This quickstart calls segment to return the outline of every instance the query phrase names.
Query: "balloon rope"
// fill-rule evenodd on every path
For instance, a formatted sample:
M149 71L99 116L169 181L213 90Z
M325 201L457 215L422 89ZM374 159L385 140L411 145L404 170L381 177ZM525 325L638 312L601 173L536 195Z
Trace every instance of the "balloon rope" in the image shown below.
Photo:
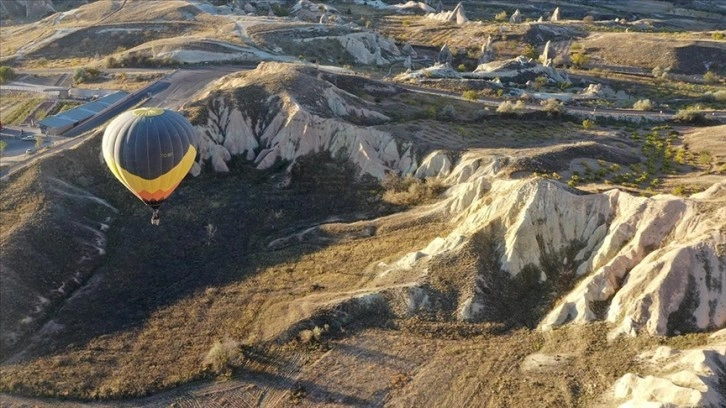
M151 220L151 224L154 225L159 225L160 221L159 209L153 209L153 212Z

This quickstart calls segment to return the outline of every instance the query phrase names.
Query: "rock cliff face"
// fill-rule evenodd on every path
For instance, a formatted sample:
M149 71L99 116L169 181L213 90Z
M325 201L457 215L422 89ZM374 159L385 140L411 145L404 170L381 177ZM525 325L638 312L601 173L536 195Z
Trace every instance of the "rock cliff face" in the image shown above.
M716 185L706 194L687 199L666 195L649 198L637 197L615 190L600 194L581 194L555 182L544 180L502 180L492 177L502 165L501 158L466 156L447 177L448 183L456 185L449 192L450 198L442 203L442 209L453 217L458 226L450 235L399 261L397 268L426 270L438 257L449 257L468 246L478 234L487 236L492 249L489 267L474 271L472 292L458 299L458 318L465 320L488 320L494 294L490 293L489 283L506 276L533 279L544 285L558 287L569 292L540 322L539 327L544 330L570 323L582 323L603 318L614 325L611 336L643 332L659 335L723 328L726 321L726 206L712 205L714 201L723 204L726 197L724 184Z
M40 18L56 12L54 5L53 0L4 0L0 2L0 16L5 17L15 18L17 17L31 19Z
M195 105L205 111L203 120L195 124L200 132L199 148L201 161L210 161L215 171L228 171L227 163L233 156L240 155L255 163L258 168L269 168L281 160L293 163L302 156L323 151L329 152L332 157L348 159L358 166L362 173L381 179L390 170L407 174L415 171L417 160L410 144L397 141L390 133L374 129L368 126L389 121L387 116L371 108L367 102L344 91L318 76L316 70L288 64L263 63L253 76L222 80L222 85L209 92ZM300 86L286 87L297 91L277 91L273 85L259 85L255 75L264 75L268 84L277 80L290 84L288 76L293 75ZM200 162L194 171L199 171Z

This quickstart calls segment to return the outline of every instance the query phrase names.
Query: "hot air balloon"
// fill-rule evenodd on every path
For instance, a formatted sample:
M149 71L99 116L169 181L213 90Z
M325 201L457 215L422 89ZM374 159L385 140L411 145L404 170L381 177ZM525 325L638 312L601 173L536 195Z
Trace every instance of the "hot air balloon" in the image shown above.
M193 127L180 113L160 108L139 108L122 113L108 125L103 135L102 150L106 164L117 179L135 195L153 209L151 224L159 225L159 207L177 187L192 167L197 153L193 143L196 139Z

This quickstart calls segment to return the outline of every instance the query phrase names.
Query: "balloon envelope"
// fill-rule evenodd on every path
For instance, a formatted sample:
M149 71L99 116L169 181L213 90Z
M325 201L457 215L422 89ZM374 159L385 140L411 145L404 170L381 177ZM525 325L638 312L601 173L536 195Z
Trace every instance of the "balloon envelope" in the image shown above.
M155 209L173 192L192 167L196 154L194 145L195 131L186 118L176 112L159 108L141 108L125 112L117 117L107 126L103 138L102 147L103 155L107 165L116 178L145 203Z

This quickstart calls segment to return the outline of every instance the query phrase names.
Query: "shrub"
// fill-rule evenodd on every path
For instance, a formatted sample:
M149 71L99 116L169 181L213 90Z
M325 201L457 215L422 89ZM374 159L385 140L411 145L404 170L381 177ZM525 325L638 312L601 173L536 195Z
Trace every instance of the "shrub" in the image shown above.
M637 110L646 111L652 110L653 106L652 107L652 102L648 99L643 99L636 101L633 105L633 109Z
M5 140L0 140L0 153L4 152L7 147L7 142L3 141Z
M701 110L690 108L686 109L682 109L678 111L675 116L675 120L679 122L694 123L701 122L705 120L705 114Z
M388 173L381 182L381 186L385 189L383 200L390 203L400 205L415 205L424 203L439 195L445 188L442 182L437 178L429 178L423 180L410 176L403 178L398 175L393 173Z
M442 119L451 120L455 118L456 116L456 111L452 104L446 104L440 111L438 116Z
M671 68L669 67L665 68L659 67L661 66L658 66L654 67L651 73L655 79L668 79Z
M722 40L726 39L726 34L722 32L713 32L711 35L712 39L717 40Z
M499 104L499 105L496 110L497 113L507 114L508 113L512 113L514 109L514 105L509 101L504 101Z
M590 61L590 57L584 53L576 53L572 55L571 55L570 59L572 63L574 66L579 68L584 66L585 65Z
M471 90L467 90L462 93L462 96L464 99L473 101L478 99L478 93L475 91Z
M564 107L563 103L554 98L550 98L540 103L543 107L544 111L551 113L556 114L562 113L564 111Z
M701 151L698 157L698 161L699 165L704 166L709 166L712 160L712 156L710 152L708 151Z
M98 69L90 67L92 68L75 68L73 75L73 79L74 83L81 83L91 81L96 79L100 76L100 72Z
M680 184L676 186L671 190L671 194L679 196L685 196L686 194L686 190L684 185Z
M539 55L536 49L533 45L529 44L527 44L524 49L522 55L531 59L537 59Z
M272 6L272 10L275 15L279 17L284 17L289 16L289 12L287 8L283 6L282 6L278 3L274 3Z
M595 121L590 119L586 119L582 122L582 126L586 129L590 129L594 127L595 125Z
M217 340L204 358L203 365L207 367L217 374L221 374L227 371L234 362L241 357L240 349L238 343L228 338L223 341Z
M711 71L707 71L703 76L703 79L705 83L710 84L715 84L719 83L720 79L720 77L715 73Z
M15 73L13 69L7 66L0 66L0 83L5 83L10 81L14 79L15 77Z
M467 69L466 65L462 63L463 64L460 64L457 68L458 71L461 72L465 72Z
M722 102L726 101L726 90L721 90L714 92L709 95L711 99L715 101Z
M501 12L496 14L495 17L495 21L502 22L506 21L508 16L507 15L506 11L501 11Z
M594 21L594 17L590 15L586 15L583 19L584 22L592 22Z

